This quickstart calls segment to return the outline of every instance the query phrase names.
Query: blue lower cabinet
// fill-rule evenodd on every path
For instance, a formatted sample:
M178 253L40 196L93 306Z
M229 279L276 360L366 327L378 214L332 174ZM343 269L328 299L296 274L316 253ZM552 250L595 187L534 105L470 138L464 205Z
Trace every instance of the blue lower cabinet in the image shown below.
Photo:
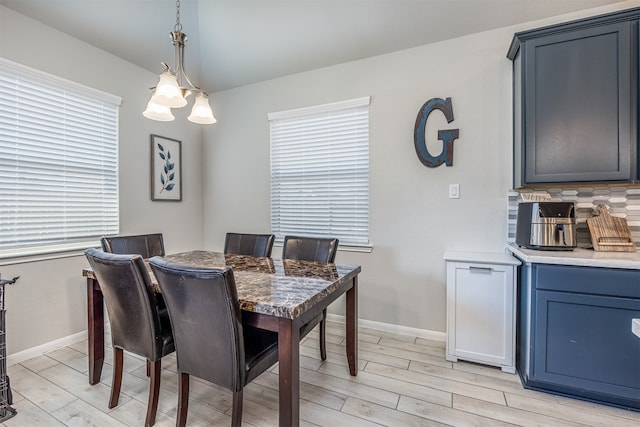
M519 331L518 338L518 368L525 387L558 393L632 409L640 410L640 339L631 332L632 318L640 317L640 270L629 270L537 264L530 264L521 270Z

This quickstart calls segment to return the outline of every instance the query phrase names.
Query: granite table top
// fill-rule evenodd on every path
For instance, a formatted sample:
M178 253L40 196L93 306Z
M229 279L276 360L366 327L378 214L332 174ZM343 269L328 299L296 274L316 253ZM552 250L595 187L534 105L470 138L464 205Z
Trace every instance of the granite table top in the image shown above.
M359 274L361 270L360 266L292 260L286 260L220 253L207 251L190 251L162 257L168 261L196 268L219 269L230 266L233 271L241 310L287 318L297 318ZM83 269L83 276L94 278L91 268ZM150 273L152 282L157 285L155 277Z

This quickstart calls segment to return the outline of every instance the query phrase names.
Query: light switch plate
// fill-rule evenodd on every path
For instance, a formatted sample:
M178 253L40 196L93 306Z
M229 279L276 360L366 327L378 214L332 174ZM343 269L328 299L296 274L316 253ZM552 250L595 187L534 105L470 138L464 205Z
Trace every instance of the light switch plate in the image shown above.
M460 197L460 188L459 184L450 184L449 187L449 198L454 199L459 199Z

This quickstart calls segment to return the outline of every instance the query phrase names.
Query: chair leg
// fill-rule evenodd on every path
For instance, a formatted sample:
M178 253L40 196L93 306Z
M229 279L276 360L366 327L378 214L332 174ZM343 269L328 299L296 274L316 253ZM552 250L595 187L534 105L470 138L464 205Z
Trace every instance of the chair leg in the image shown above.
M113 348L114 360L112 382L112 386L110 399L108 407L110 409L118 405L120 391L121 389L123 369L123 349L115 347Z
M180 373L179 380L179 398L178 403L176 423L176 427L185 427L186 423L188 410L189 390L189 375L185 373Z
M325 361L327 357L326 354L326 317L327 313L326 309L324 310L323 311L323 317L321 321L320 322L320 329L319 333L320 345L321 360Z
M146 365L146 376L149 377L151 376L151 368L150 363L151 363L147 358Z
M232 427L240 427L242 418L243 396L243 389L237 392L233 392L233 398L232 421Z
M157 412L161 378L161 360L155 361L151 361L147 360L148 366L150 369L150 386L145 427L149 427L154 426Z

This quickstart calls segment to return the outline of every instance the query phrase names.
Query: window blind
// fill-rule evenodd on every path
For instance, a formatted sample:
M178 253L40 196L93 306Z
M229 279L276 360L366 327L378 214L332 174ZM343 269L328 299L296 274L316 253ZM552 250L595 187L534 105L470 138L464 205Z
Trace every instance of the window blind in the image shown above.
M119 227L118 202L118 116L120 98L0 58L0 251L17 253L22 248L58 245L73 242L94 240L102 235L117 234Z
M297 235L338 238L341 244L352 245L369 245L369 96L353 100L269 114L271 147L271 229L279 240L286 235Z

